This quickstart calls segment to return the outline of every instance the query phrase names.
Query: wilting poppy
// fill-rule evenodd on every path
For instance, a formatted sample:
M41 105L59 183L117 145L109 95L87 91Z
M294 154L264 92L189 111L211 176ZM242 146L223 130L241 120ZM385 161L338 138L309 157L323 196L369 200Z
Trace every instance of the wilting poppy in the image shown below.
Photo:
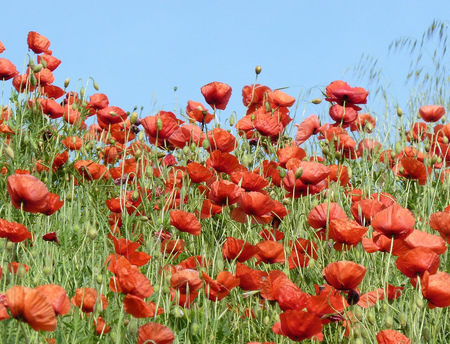
M322 274L327 283L333 287L338 290L346 290L355 289L363 280L367 270L364 266L358 264L351 261L337 261L329 264L323 269Z
M407 209L400 206L400 205L396 203L391 206L383 210L374 215L371 222L372 227L376 230L380 232L385 235L390 236L396 237L409 234L413 231L415 222L414 216L411 211Z
M377 333L376 338L378 344L398 344L400 343L405 344L409 344L412 342L409 338L402 334L394 330L387 329L381 331Z
M125 312L131 315L136 318L144 318L153 317L156 315L162 314L165 311L161 307L157 307L154 302L146 302L140 298L133 295L129 294L123 299L124 308Z
M280 323L276 323L273 327L273 331L277 334L285 336L294 341L302 341L306 339L314 338L320 341L323 340L323 335L322 331L323 325L321 319L317 315L307 312L299 310L289 310L280 314Z
M163 325L156 323L148 323L139 327L138 332L138 339L137 344L143 344L151 342L155 344L172 344L175 339L175 336L171 330L167 327Z
M182 232L186 232L196 236L200 235L201 231L201 225L199 221L195 215L191 213L185 211L179 210L173 210L169 212L170 216L170 224Z
M37 331L41 330L46 331L54 331L57 326L57 322L56 315L51 303L44 294L39 291L38 290L20 286L14 286L7 290L5 295L7 304L12 316L28 323L33 329Z
M427 106L422 106L419 110L419 114L422 119L426 122L436 122L438 121L445 115L446 111L444 107L439 105L425 105Z
M232 88L228 85L224 83L218 82L213 82L208 84L201 87L201 92L204 97L206 102L214 109L225 110L231 96Z

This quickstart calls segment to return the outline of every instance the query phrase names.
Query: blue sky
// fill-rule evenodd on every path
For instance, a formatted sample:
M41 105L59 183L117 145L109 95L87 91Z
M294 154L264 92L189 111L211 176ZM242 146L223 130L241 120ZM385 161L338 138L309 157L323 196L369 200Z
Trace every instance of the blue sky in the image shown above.
M61 86L68 76L71 80L70 90L79 90L91 76L100 84L100 91L109 97L110 104L131 112L134 106L143 107L142 117L164 110L185 109L188 99L205 103L200 91L201 86L213 81L220 81L228 84L234 89L229 105L220 115L221 122L235 110L239 118L245 111L241 98L242 87L255 81L254 69L257 64L263 66L258 82L273 88L288 87L285 92L297 98L302 93L312 89L310 99L320 96L320 92L332 81L340 79L347 81L351 86L360 86L372 91L367 82L357 83L352 67L358 64L362 54L371 55L382 69L382 80L402 107L408 96L404 82L409 64L408 54L388 55L388 46L395 38L406 37L419 38L435 19L446 21L445 15L450 13L450 1L393 1L233 1L129 1L80 1L75 2L45 1L30 3L22 1L8 1L8 5L2 7L0 38L7 50L0 56L9 59L23 72L27 50L26 40L28 31L36 31L50 39L54 56L63 61L55 73L55 84ZM301 110L295 122L316 111L310 104L302 114L305 99L298 105ZM4 106L8 101L7 96L11 83L7 81L1 102ZM90 86L86 94L97 92ZM174 85L178 88L175 98ZM374 101L369 94L368 102Z

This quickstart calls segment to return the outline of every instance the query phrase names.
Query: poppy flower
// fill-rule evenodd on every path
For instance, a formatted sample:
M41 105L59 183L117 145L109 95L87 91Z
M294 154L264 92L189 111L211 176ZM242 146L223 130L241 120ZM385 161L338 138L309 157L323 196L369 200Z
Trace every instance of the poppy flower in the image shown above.
M341 208L339 204L332 202L324 202L314 207L309 213L307 218L307 222L312 228L317 229L325 229L330 221L341 218L347 218L345 211Z
M109 105L109 100L107 96L105 94L101 93L96 93L94 94L93 94L89 97L88 108L94 109L96 111L104 109L108 107Z
M100 305L102 310L107 309L108 303L106 298L102 293L99 298L97 292L94 288L80 288L75 290L75 294L70 300L73 305L80 308L85 313L92 313L97 303L101 304Z
M402 177L409 179L415 179L419 181L419 185L425 185L428 177L431 173L431 168L426 166L425 164L416 159L412 157L404 157L399 160L399 162L391 169L397 176Z
M367 97L369 92L363 88L359 87L351 87L344 81L339 80L333 82L326 87L326 96L325 100L331 102L335 102L340 105L353 106L358 112L361 108L353 105L358 104L367 104Z
M217 279L215 281L210 277L202 270L202 276L205 281L207 285L205 288L205 292L209 300L213 301L217 301L221 300L225 297L228 296L231 290L236 287L240 285L240 279L235 277L231 272L226 271L222 271L217 275Z
M258 250L254 256L257 260L258 264L261 262L268 263L266 264L283 263L285 260L285 253L283 244L273 241L267 240L269 241L263 241L257 244L256 247Z
M70 136L63 140L61 140L61 142L67 149L72 150L80 150L83 144L83 142L81 138L74 136Z
M440 259L437 253L430 249L421 247L419 247L409 250L405 253L399 256L396 261L396 268L406 276L410 278L414 278L418 275L423 276L424 271L428 271L431 274L435 274L439 267L440 263Z
M314 185L317 184L328 177L330 175L331 171L329 167L319 162L301 161L295 158L289 160L286 164L286 168L295 172L301 168L302 172L298 178L302 183L306 185L310 184Z
M372 227L383 234L388 236L392 236L397 237L403 235L408 235L413 231L415 222L414 216L411 211L407 209L400 206L400 205L396 203L391 206L379 212L373 216L371 223Z
M104 165L99 164L90 160L79 160L74 163L73 167L79 172L81 176L87 180L97 180L101 178L108 179L109 175L107 167Z
M138 339L137 344L143 344L151 342L155 344L172 344L175 339L175 336L171 330L167 327L163 325L156 323L147 323L147 324L140 326L138 330Z
M244 106L249 107L254 104L262 104L263 101L268 99L268 93L272 92L272 91L269 87L261 85L262 84L251 84L253 85L248 85L244 86L242 90L242 94L243 102Z
M421 280L422 286L422 293L424 297L428 300L428 304L430 309L437 307L442 307L442 308L450 306L450 274L440 271L435 274L431 274L427 271L425 271Z
M46 64L48 69L51 71L53 71L61 64L61 60L49 54L43 53L45 54L39 55L38 54L37 58L38 63L42 63L44 60Z
M273 228L271 229L264 229L258 233L264 240L267 240L280 241L284 239L284 233L280 231Z
M252 258L258 251L257 247L243 240L231 237L227 237L222 249L223 257L228 260L232 260L236 259L242 263Z
M204 97L206 102L214 109L225 110L231 96L232 88L228 85L224 83L218 82L213 82L208 84L201 87L201 92Z
M6 238L12 242L21 242L27 239L32 240L32 235L27 229L24 225L14 222L10 222L4 219L0 219L0 238Z
M16 274L19 272L19 268L23 268L25 272L27 272L31 269L30 268L28 265L19 263L17 262L11 262L9 263L8 264L8 268L11 273Z
M414 229L414 231L406 237L403 241L404 244L411 249L418 247L426 248L430 249L439 255L443 254L447 250L447 246L445 240L440 236Z
M238 158L228 153L219 151L220 150L214 150L210 155L206 162L206 166L207 168L211 167L218 172L223 172L229 175L233 172L247 170L247 169L240 164Z
M444 211L446 212L438 212L431 214L429 224L431 228L439 232L442 237L449 243L450 243L450 212Z
M153 317L156 315L162 314L165 311L161 307L157 307L154 302L146 302L140 298L133 295L129 294L123 299L124 308L125 312L131 315L136 318L144 318Z
M212 183L210 187L210 190L208 194L208 198L215 204L220 205L230 205L236 203L240 200L241 194L243 190L235 184L229 181L223 180L219 180Z
M363 308L367 308L371 307L375 305L377 301L382 300L383 300L385 296L385 292L383 288L377 288L376 290L368 292L359 296L359 300L357 303L357 305Z
M422 106L419 110L419 114L422 119L426 122L436 122L438 121L445 115L446 111L444 107L439 105L425 105L427 106Z
M0 54L4 52L5 50L5 48L2 42L0 40Z
M299 146L309 139L309 137L310 137L318 132L317 130L320 126L320 122L318 116L316 115L309 115L304 121L299 124L295 124L296 128L297 126L297 131L295 139L295 143Z
M56 232L52 231L54 232L50 232L43 235L42 237L44 241L49 241L54 242L58 244L59 244L59 241L57 237Z
M161 244L161 249L160 247L161 252L169 255L173 255L173 259L174 258L178 257L184 250L185 245L186 247L186 243L181 239L174 239L168 238L164 239Z
M6 301L12 317L21 319L23 321L28 323L34 330L53 331L56 329L57 323L56 315L51 303L44 294L37 290L19 286L14 286L6 291Z
M412 342L409 338L402 334L394 330L387 329L381 331L377 333L376 338L378 344L396 344L400 343L405 344L409 344Z
M49 192L44 183L34 176L27 174L16 174L8 177L7 182L7 187L10 198L13 205L16 209L22 209L25 211L32 213L42 213L47 215L51 215L62 207L65 201L59 201L59 196Z
M339 262L330 263L323 269L322 274L327 283L333 287L338 290L346 290L355 289L363 280L367 270L364 266L358 264L351 261L337 261Z
M299 238L294 241L290 241L291 255L288 259L289 265L289 269L299 268L308 266L311 258L317 260L318 256L318 247L316 243L307 239Z
M268 223L272 221L273 216L271 212L274 206L274 202L268 195L258 192L253 192L241 193L241 196L238 202L238 207L234 208L231 215L233 220L240 223L247 223L249 219L253 223Z
M53 284L44 285L38 286L34 289L40 292L45 295L50 302L54 310L56 315L65 315L69 312L71 308L71 304L66 292L65 289L58 285Z
M315 285L316 295L312 295L309 302L306 307L309 313L313 313L321 317L325 315L334 314L343 311L349 305L345 298L339 293L338 293L336 289L329 285Z
M201 231L201 225L199 221L195 215L191 213L185 211L179 210L173 210L169 212L170 216L170 224L182 232L186 232L196 236L200 235Z
M30 31L28 34L27 39L28 49L33 51L33 52L37 54L46 53L50 55L53 53L49 50L50 45L50 41L47 38L40 34L36 32Z
M278 149L276 153L279 161L280 166L285 168L287 163L290 159L295 158L299 160L304 160L302 159L306 157L306 153L302 148L295 146L288 146L281 149Z
M376 126L376 120L370 115L366 113L361 113L363 114L358 114L356 120L350 123L350 130L353 131L357 131L371 133Z
M356 246L362 239L364 235L368 230L366 227L362 226L355 221L350 220L346 218L341 218L330 221L329 226L329 238L336 242L334 248L339 251L343 250L343 245L347 245L348 248Z
M202 207L200 211L200 218L205 219L217 214L220 214L222 211L222 206L214 203L210 200L209 199L205 199L202 203Z
M14 64L8 60L4 58L0 58L0 80L4 80L5 81L10 79L13 78L19 74Z
M324 340L322 331L323 325L321 319L317 315L300 310L289 310L280 314L280 323L274 324L273 329L274 333L287 337L294 341L301 341L314 338L320 341Z
M329 114L332 119L337 123L349 124L349 123L353 122L357 119L358 115L358 112L353 108L349 106L342 106L338 104L334 104L336 105L331 106L329 110Z
M236 267L236 272L235 276L241 280L239 285L242 290L250 291L259 290L262 288L262 284L264 280L268 275L268 273L264 271L253 269L244 264L241 264L238 260Z
M117 281L120 286L121 292L143 298L150 297L153 293L153 288L150 282L145 275L140 272L138 268L132 266L128 260L124 256L120 256L117 260L115 275L116 275Z
M368 238L362 238L362 245L365 251L369 253L378 252L390 252L393 256L398 256L407 252L411 248L405 244L403 235L396 238L391 236L387 236L378 231L374 230L372 239Z
M174 273L170 279L170 283L172 287L180 291L185 294L187 290L192 291L199 289L203 287L203 281L200 279L198 271L191 269L184 269Z
M233 134L229 133L228 131L221 128L215 128L207 132L207 137L209 141L210 145L208 151L218 150L224 153L229 153L233 151L238 145L236 139Z
M195 104L189 104L190 100L186 109L186 112L190 119L191 119L190 122L193 123L197 122L202 123L202 125L210 123L214 118L214 114L210 114L203 106L201 103L193 102L191 102ZM192 105L197 104L199 105L196 107Z
M147 135L151 143L162 147L169 144L169 139L172 134L176 131L183 122L178 120L175 115L171 112L160 111L157 115L153 116L148 116L142 119L141 123L144 128Z

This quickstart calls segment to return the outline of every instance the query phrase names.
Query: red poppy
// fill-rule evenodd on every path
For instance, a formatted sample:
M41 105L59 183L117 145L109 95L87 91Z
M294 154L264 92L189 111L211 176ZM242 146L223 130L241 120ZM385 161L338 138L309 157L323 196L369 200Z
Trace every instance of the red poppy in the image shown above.
M80 150L83 144L83 142L81 139L81 138L74 136L70 136L63 140L61 140L61 142L67 149L72 150Z
M73 167L87 180L97 180L102 178L106 180L109 176L108 168L104 165L99 164L90 160L79 160L74 163Z
M299 160L301 160L306 157L306 153L302 148L295 146L288 146L281 149L278 149L276 153L281 167L286 167L286 164L290 159L295 158Z
M148 116L142 119L141 123L144 128L146 133L149 137L150 142L157 145L162 147L169 144L168 140L172 134L176 131L183 122L178 120L175 115L171 112L160 111L156 116Z
M284 239L284 233L280 231L273 228L271 229L264 229L258 234L265 240L267 240L280 241Z
M32 31L28 33L27 42L29 51L31 49L33 52L37 54L44 53L51 55L52 53L49 49L50 45L50 41L47 38L36 32Z
M24 225L14 222L10 222L4 219L0 219L0 238L6 238L12 242L21 242L27 239L32 240L32 235L27 229Z
M358 115L358 112L353 108L349 106L342 106L338 104L334 104L336 105L331 106L329 110L329 114L332 119L337 123L349 124L349 123L353 122L357 119Z
M96 111L104 109L108 107L109 105L109 100L107 96L105 94L101 93L95 93L89 97L88 107L93 109Z
M80 308L83 312L88 313L92 313L97 303L101 304L100 305L102 310L107 309L108 303L106 298L102 293L99 298L97 292L94 288L81 288L75 290L75 295L70 300L73 305Z
M370 224L374 215L387 207L381 202L373 199L364 199L359 201L355 201L352 205L351 211L353 216L357 222L361 225L365 226Z
M8 264L8 269L11 273L16 274L19 272L19 268L23 268L27 273L30 269L30 268L28 265L16 262L11 262L9 263Z
M218 205L230 205L236 203L240 200L241 194L243 190L235 184L231 182L224 180L219 180L212 183L210 187L210 190L208 194L208 198L214 203Z
M236 239L232 237L227 237L222 249L223 257L228 260L232 260L236 259L241 263L246 261L252 258L258 251L257 247L245 241L240 239Z
M4 58L0 58L0 80L8 80L18 75L19 73L16 68L14 64L8 60Z
M359 296L359 300L357 303L357 305L364 308L368 308L374 306L378 300L383 300L385 296L385 292L383 288L377 288L376 290L368 292Z
M120 285L121 292L143 298L150 297L153 293L153 288L150 282L145 275L140 272L138 268L132 266L128 260L122 256L117 259L116 270L115 272L118 284Z
M231 290L236 287L240 285L240 279L235 277L231 272L226 271L222 271L217 275L217 279L215 281L210 277L202 270L202 276L205 281L207 285L205 288L205 292L208 298L212 301L216 301L221 300L225 297L228 296Z
M202 203L202 207L200 213L200 218L205 219L217 214L220 214L222 211L222 206L214 203L210 200L209 199L205 199Z
M51 71L53 71L61 64L61 60L49 54L43 53L45 54L39 55L38 54L37 59L38 63L42 63L44 60L47 66L45 67L47 68Z
M97 335L102 335L110 332L110 326L106 325L106 321L101 317L96 317L98 318L94 319L95 333Z
M5 295L7 304L12 316L28 323L36 331L42 330L43 331L54 331L57 326L57 322L56 315L51 303L44 294L37 290L19 286L14 286L7 290Z
M307 239L299 238L294 241L290 241L291 255L288 260L289 262L289 269L305 267L308 266L310 259L314 259L317 260L318 256L318 247L316 243Z
M42 213L47 215L51 215L58 210L64 205L64 201L60 201L58 195L49 192L44 183L34 176L27 174L16 174L8 177L7 182L7 187L10 198L13 205L16 209L22 209L25 211L33 213Z
M229 133L228 131L221 128L215 128L207 132L207 137L209 141L210 145L207 150L210 152L214 150L218 150L224 153L229 153L233 151L237 147L237 143L236 139L233 134Z
M333 287L338 290L346 290L355 289L363 280L367 270L364 266L358 264L351 261L337 261L339 262L330 263L323 269L322 274L327 283Z
M0 54L4 52L5 50L5 48L2 42L0 40Z
M58 285L53 284L43 285L34 288L44 294L50 302L54 310L56 315L65 315L69 312L71 308L71 304L66 292L65 289Z
M311 313L299 310L289 310L280 314L280 323L275 323L273 327L274 333L287 337L294 341L301 341L314 338L319 341L323 341L323 336L322 329L323 327L321 319L316 315Z
M361 113L363 114L358 114L356 120L350 123L350 130L353 131L357 131L371 133L376 126L376 120L370 115L366 113Z
M440 271L435 274L431 274L426 270L421 281L422 285L422 294L428 301L429 308L442 307L442 308L450 306L450 274Z
M296 145L300 145L305 142L308 138L317 133L319 131L317 130L320 126L320 122L319 119L317 115L312 115L308 117L305 120L299 124L294 124L297 128L297 132L295 140Z
M263 262L268 264L281 263L285 262L285 253L283 244L273 241L267 240L269 241L264 241L260 242L256 245L257 251L254 256L257 260L258 263Z
M422 106L419 110L419 114L422 119L426 122L436 122L438 121L445 115L446 111L444 107L439 105L425 105L427 106Z
M334 314L343 310L349 305L345 298L335 289L329 285L320 285L322 286L315 285L316 296L311 296L310 301L306 307L308 311L322 317L325 315Z
M409 338L402 334L394 330L392 330L386 329L388 330L383 330L377 333L376 338L378 344L398 344L400 343L405 344L409 344L412 342Z
M224 83L218 82L213 82L201 87L201 92L204 97L206 102L214 109L225 110L231 96L232 88L228 85Z
M260 290L262 288L262 284L264 280L268 275L268 273L263 271L251 268L244 264L237 262L236 269L236 278L240 278L240 283L239 285L241 289L248 291Z
M141 266L145 265L152 257L144 252L140 252L136 251L140 246L141 244L137 242L134 242L124 238L117 239L111 235L107 235L113 241L116 254L124 256L132 265ZM113 255L111 255L106 259L111 258L111 260L120 258ZM115 273L115 265L113 269L108 268L111 272Z
M371 223L372 227L383 234L388 236L392 236L396 237L409 234L413 231L415 222L414 216L411 211L407 209L400 206L400 205L396 203L391 206L379 212L373 216Z
M146 302L140 298L133 295L129 294L123 299L124 308L125 312L131 315L136 318L144 318L153 317L156 315L162 314L165 311L161 307L157 307L154 302Z
M223 172L229 175L233 172L238 171L243 171L248 170L240 164L238 158L228 153L222 152L218 150L214 150L214 151L210 153L210 157L206 160L206 167L210 167L214 168L218 172Z
M431 228L439 232L442 237L450 244L450 212L444 211L446 212L439 212L433 213L430 217L430 219L429 224Z
M400 159L398 163L391 169L397 176L402 177L409 179L417 179L420 185L425 185L428 177L431 173L431 168L426 166L425 164L416 159L412 157L405 157Z
M333 82L327 86L326 91L327 98L324 99L330 102L335 102L340 105L352 106L358 111L362 109L353 105L358 104L367 104L367 97L369 92L363 88L359 87L351 87L344 81L339 80Z
M367 228L360 225L355 221L350 220L346 218L341 218L330 221L329 226L329 238L336 242L334 246L335 250L341 251L347 244L347 249L356 246L362 239L364 235L368 230Z
M439 267L440 263L440 259L437 253L430 249L421 247L417 247L408 251L397 258L396 265L399 271L409 278L414 278L418 276L423 276L424 272L427 271L431 274L435 274Z
M167 327L163 325L156 323L148 323L139 327L138 332L138 340L137 344L143 344L151 342L155 344L172 344L175 339L175 336L171 330Z
M43 240L46 241L57 242L55 243L59 244L59 242L58 238L56 234L57 233L53 231L53 232L46 233L46 234L42 236Z
M259 104L268 99L268 93L273 91L269 88L269 87L258 84L254 84L256 85L248 85L243 87L242 92L243 102L244 106L248 107L253 104Z
M286 164L286 168L295 172L301 169L300 175L298 178L302 183L306 185L310 184L314 185L317 184L328 177L331 172L330 168L323 164L318 162L302 161L298 159L294 158L289 160Z
M406 237L403 241L406 246L411 249L418 247L426 248L430 249L439 255L443 254L447 250L447 246L445 240L440 236L414 229L414 231Z
M378 252L390 252L393 256L398 256L407 252L411 248L405 244L403 235L398 238L392 238L392 236L387 236L378 231L374 230L372 239L367 238L363 238L362 243L364 250L369 253Z
M171 210L170 213L170 224L182 232L186 232L196 236L200 235L201 231L201 225L199 221L195 215L191 213L185 211L179 210Z
M307 222L312 228L317 229L325 229L330 221L341 218L347 218L345 211L341 208L339 204L332 202L324 202L314 207L309 213L307 218Z
M234 208L231 215L232 219L240 223L247 223L249 220L253 223L268 223L272 221L273 216L271 212L274 206L274 202L268 195L258 192L249 192L247 193L242 193L238 203L238 207Z
M214 114L210 114L203 106L201 103L200 103L189 101L187 106L186 111L187 114L191 120L189 121L192 123L198 122L203 124L207 124L211 122L214 118ZM194 104L190 104L189 103L190 102L194 103L196 104L200 104L196 107L193 107Z

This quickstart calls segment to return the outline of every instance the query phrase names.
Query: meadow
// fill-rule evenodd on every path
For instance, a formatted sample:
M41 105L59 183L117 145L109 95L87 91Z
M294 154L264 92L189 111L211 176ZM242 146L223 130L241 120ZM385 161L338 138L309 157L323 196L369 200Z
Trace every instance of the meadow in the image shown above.
M410 78L423 81L403 110L387 96L384 87L368 82L366 88L331 79L319 98L309 99L307 93L297 99L278 89L257 83L262 67L255 67L255 79L238 91L217 80L201 87L203 98L190 101L178 112L163 111L147 114L137 108L127 111L111 103L92 78L81 89L72 89L70 80L55 86L53 72L61 62L50 50L50 40L36 32L30 32L26 40L32 53L22 75L6 56L0 58L0 78L12 94L0 108L0 242L2 249L0 265L0 335L3 343L266 343L447 343L450 335L450 265L447 247L450 242L450 144L450 124L447 120L448 98L446 70L435 53L435 74L425 74L413 63ZM398 40L393 48L405 48L416 54L416 43ZM227 109L230 97L242 97L242 109ZM436 24L422 40L435 34L447 40L443 28ZM382 103L381 110L367 111L373 101ZM373 82L380 75L372 68L369 77Z

